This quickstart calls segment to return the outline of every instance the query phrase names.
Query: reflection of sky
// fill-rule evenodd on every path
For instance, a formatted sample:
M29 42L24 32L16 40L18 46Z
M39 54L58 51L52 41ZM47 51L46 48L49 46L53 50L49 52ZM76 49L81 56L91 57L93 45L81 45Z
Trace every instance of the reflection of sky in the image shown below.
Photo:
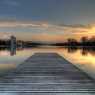
M93 54L89 53L86 55L82 55L81 52L83 51L79 50L78 50L74 52L70 53L69 54L67 50L63 48L49 47L40 47L38 48L26 49L17 51L16 54L17 55L11 56L10 56L8 51L2 51L2 53L0 53L0 70L2 69L6 69L10 68L8 69L14 68L20 64L24 62L24 60L25 60L29 57L33 55L35 53L39 53L37 52L42 53L47 52L51 53L49 52L53 53L57 53L68 60L70 62L76 66L81 69L85 72L89 74L91 77L95 78L94 75L95 77L95 56Z
M0 64L17 64L17 65L22 62L26 59L31 55L32 55L32 54L31 50L24 50L20 51L16 51L16 55L12 56L10 56L10 51L0 51ZM27 52L27 53L26 54L26 52Z
M67 50L61 50L61 51L60 55L64 56L68 61L72 63L79 68L90 75L92 77L95 79L95 56L89 53L86 55L82 55L82 51L80 50L78 50L72 53L68 53ZM63 52L63 53L62 54L62 52Z

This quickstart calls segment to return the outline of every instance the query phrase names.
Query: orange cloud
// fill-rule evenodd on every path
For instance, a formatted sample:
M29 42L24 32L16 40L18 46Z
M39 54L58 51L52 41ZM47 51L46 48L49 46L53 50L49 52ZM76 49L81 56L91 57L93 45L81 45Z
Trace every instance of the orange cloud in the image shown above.
M31 28L31 31L28 31L28 29L25 33L25 31L18 30L18 32L7 32L7 30L5 31L4 32L0 31L0 38L7 38L11 36L9 35L14 35L18 38L16 39L27 40L38 41L53 42L61 42L69 38L72 38L79 39L83 36L91 36L95 34L95 25L53 25L46 22L42 22L28 21L0 21L0 28L6 28L7 26L7 29L10 28L14 28L15 31L15 28L13 27L19 28L17 27L21 27L25 29L26 28ZM35 31L32 31L33 27L35 30ZM37 31L39 32L34 32Z
M47 28L48 26L49 25L45 22L40 22L34 21L36 22L32 21L12 21L8 20L10 21L5 21L1 20L0 23L0 27L4 28L8 27L6 28L10 27L8 28L12 27L10 28L15 27L40 27Z

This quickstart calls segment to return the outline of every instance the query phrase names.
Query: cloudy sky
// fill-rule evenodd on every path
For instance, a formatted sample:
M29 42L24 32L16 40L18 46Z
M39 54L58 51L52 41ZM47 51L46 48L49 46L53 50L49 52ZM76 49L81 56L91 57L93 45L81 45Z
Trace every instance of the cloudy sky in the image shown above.
M79 39L83 36L90 36L88 37L94 36L95 32L95 0L0 0L0 38L3 39L9 38L10 35L14 35L18 38L17 39L27 40L38 41L57 42L61 42L67 39L68 38L74 38Z

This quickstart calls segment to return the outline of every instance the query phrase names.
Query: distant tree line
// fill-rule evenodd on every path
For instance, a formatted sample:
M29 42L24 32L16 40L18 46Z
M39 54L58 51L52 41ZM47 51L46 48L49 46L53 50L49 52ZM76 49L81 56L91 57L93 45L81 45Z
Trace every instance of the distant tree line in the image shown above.
M95 46L95 37L87 38L89 37L83 37L79 40L81 41L77 41L76 39L72 38L68 38L66 42L56 43L50 45L59 46Z
M95 37L87 38L89 37L83 37L79 40L81 41L74 40L76 39L71 39L69 38L67 42L67 45L74 46L95 46Z
M95 37L87 38L89 37L83 37L79 40L81 41L77 41L76 39L72 38L68 38L66 42L56 43L52 43L47 45L56 46L72 46L70 47L75 46L95 46ZM44 44L39 42L27 41L17 40L16 43L17 46L19 46L23 45L25 47L33 47L42 45L46 45L48 44ZM9 40L2 40L1 38L0 43L0 47L5 47L3 46L7 47L10 47L11 42L10 38Z
M6 47L10 45L10 40L0 40L0 47L2 47L6 46Z

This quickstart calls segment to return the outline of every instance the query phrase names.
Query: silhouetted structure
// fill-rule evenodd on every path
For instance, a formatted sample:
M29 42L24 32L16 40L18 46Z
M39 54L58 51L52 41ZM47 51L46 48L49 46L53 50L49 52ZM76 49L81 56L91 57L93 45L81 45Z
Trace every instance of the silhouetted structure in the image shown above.
M10 41L10 45L11 55L17 54L16 53L16 37L12 36L11 37Z

